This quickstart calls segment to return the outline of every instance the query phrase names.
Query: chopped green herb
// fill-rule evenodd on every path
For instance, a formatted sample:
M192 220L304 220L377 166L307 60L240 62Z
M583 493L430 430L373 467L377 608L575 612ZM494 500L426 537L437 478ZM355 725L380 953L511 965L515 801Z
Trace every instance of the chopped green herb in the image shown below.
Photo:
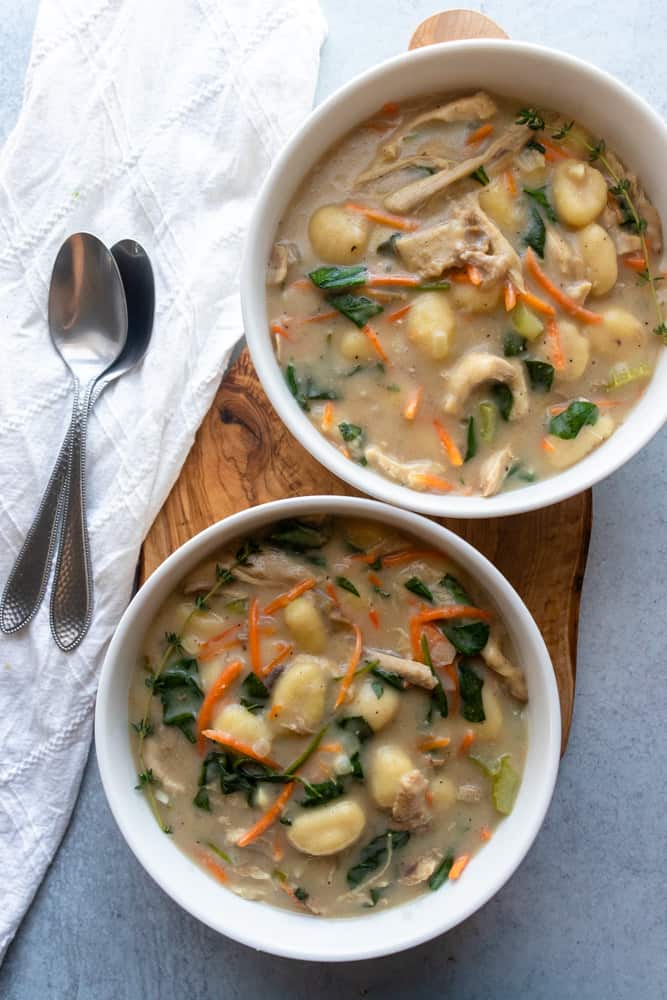
M399 675L376 665L371 667L371 673L382 680L390 686L401 691L405 690L406 686L405 680Z
M548 392L552 386L554 375L554 367L550 363L529 359L525 359L524 363L528 372L531 389L537 392Z
M309 893L301 887L299 886L295 888L294 893L295 898L301 902L305 902L309 897Z
M347 871L347 882L350 888L356 888L373 872L379 868L385 863L389 850L393 851L404 847L410 839L410 832L403 830L396 830L388 829L386 832L375 838L361 850L359 863Z
M466 606L472 606L473 602L466 590L454 576L448 573L440 580L439 585L447 589L458 604Z
M335 581L336 585L345 590L351 593L357 597L361 596L355 585L347 578L343 576L336 576Z
M574 120L565 123L554 133L552 133L552 138L556 140L561 140L565 138L569 133L574 125Z
M350 716L338 720L337 724L340 728L350 732L357 737L360 743L363 743L373 735L373 731L366 719L361 716Z
M359 426L345 422L341 422L338 426L339 429L344 441L351 442L363 436L363 429Z
M511 390L507 384L500 382L493 383L491 390L495 404L503 420L508 421L513 407L513 395Z
M536 108L529 107L519 109L516 120L516 124L526 125L530 129L534 131L544 130L545 126L545 122L543 117Z
M324 290L346 288L364 284L367 280L369 274L365 265L357 265L355 266L324 266L309 272L308 277L317 287Z
M388 384L384 387L387 391L396 392L400 392L402 388L398 385L394 383L390 384Z
M242 697L240 698L240 702L248 711L254 712L263 708L270 695L269 691L263 682L254 672L250 672L244 679L241 686Z
M204 787L199 787L197 792L193 800L193 804L198 808L210 812L211 810L208 790Z
M291 826L292 824L292 820L284 814L279 817L279 823L286 826Z
M471 179L475 180L482 185L486 185L489 184L489 178L484 166L481 166L470 174Z
M503 352L505 357L516 357L526 352L527 346L527 340L515 331L510 331L505 334L503 344Z
M546 147L536 140L533 139L527 143L526 148L530 149L534 149L542 154L546 154Z
M157 783L152 770L153 769L149 768L137 774L138 783L134 788L138 790L144 788L145 786Z
M304 808L314 807L335 800L344 794L344 787L339 778L333 778L317 783L306 782L303 778L302 782L305 794L305 798L298 801L298 804Z
M351 377L363 370L365 366L358 364L348 371L344 373L344 377Z
M429 668L436 681L436 686L430 690L430 701L428 717L429 722L433 711L436 708L442 718L448 717L448 702L447 697L439 677L434 669L430 649L426 635L422 633L421 640L421 646L424 662Z
M211 850L219 857L228 864L232 864L232 861L229 855L224 851L219 848L211 842L206 842L206 846Z
M448 852L428 880L428 888L432 891L436 891L447 881L449 874L454 862L454 853Z
M335 400L339 398L336 390L322 388L315 383L310 375L303 380L299 380L292 362L286 366L285 376L288 387L301 408L306 412L310 410L310 400Z
M380 700L384 694L384 685L378 680L372 680L371 685L372 689L375 694L377 699Z
M477 443L474 417L470 416L467 421L466 452L464 458L464 463L470 460L477 454Z
M308 523L296 520L284 520L276 525L268 536L269 541L282 548L293 549L300 552L315 548L320 548L327 543L331 535L330 527L316 527ZM324 522L326 526L330 522Z
M359 780L364 780L364 771L361 762L359 749L349 758L352 766L352 775Z
M546 186L536 188L532 188L524 186L523 191L527 195L542 207L548 219L553 222L557 222L557 217L555 212L548 199L546 191Z
M329 296L327 300L331 305L354 323L358 328L363 328L372 317L383 312L383 307L376 302L366 296L356 296L349 293Z
M506 477L507 479L511 478L515 478L525 482L534 482L537 477L533 471L525 467L521 461L516 461L511 467Z
M409 591L431 603L434 601L433 595L430 589L418 577L414 576L405 582L404 586Z
M160 696L163 708L163 721L165 725L178 727L189 741L194 743L196 739L194 730L196 721L203 698L203 693L199 686L199 675L196 659L189 657L182 657L167 665L160 675L154 681L152 685L153 693Z
M483 705L482 696L483 680L473 669L465 659L459 663L459 688L461 700L461 714L468 722L479 723L484 722L486 718Z
M578 400L571 403L565 411L551 418L549 425L549 432L558 437L565 440L570 440L575 438L583 427L588 424L594 425L598 421L599 412L598 408L594 403L583 400Z
M490 630L489 625L481 621L475 621L465 625L443 624L439 627L459 653L468 656L474 656L484 648L488 639Z
M531 247L538 255L542 259L544 259L544 254L546 234L546 229L540 213L533 204L531 207L529 228L524 235L523 240L524 245Z
M369 891L369 901L363 904L365 908L374 908L377 904L383 892L385 891L386 887L380 888L375 887L371 887Z
M138 723L132 723L132 728L138 733L140 737L145 738L153 734L154 730L152 723L145 719L143 719Z

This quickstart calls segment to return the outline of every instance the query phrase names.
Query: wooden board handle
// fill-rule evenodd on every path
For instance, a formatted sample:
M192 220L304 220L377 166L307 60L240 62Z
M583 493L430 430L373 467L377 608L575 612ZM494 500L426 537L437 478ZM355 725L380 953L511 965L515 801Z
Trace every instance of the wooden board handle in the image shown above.
M463 39L488 38L505 39L509 37L504 30L488 17L478 12L464 9L455 9L432 15L420 24L412 35L409 45L410 50L432 44Z

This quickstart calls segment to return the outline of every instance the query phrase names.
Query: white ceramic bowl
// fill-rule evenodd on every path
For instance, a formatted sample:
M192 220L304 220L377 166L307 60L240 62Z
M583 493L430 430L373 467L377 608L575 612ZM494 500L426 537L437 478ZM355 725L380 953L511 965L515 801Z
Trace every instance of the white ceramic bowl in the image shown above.
M245 332L255 367L274 408L295 437L327 468L360 491L400 506L433 515L474 518L514 514L546 506L576 494L618 469L652 438L667 419L667 354L663 354L654 376L640 402L610 439L578 464L553 477L492 498L434 495L412 490L348 460L310 423L288 390L273 352L266 314L265 267L279 222L302 179L328 148L387 101L483 88L533 105L553 108L579 120L605 139L631 169L637 171L661 217L667 222L667 128L659 116L642 100L610 75L569 55L536 45L510 41L479 40L443 43L398 56L356 78L320 105L278 156L261 190L246 242L241 287Z
M278 501L244 511L206 529L171 555L152 575L128 607L113 638L104 663L97 700L95 726L97 755L104 789L116 822L132 851L150 875L182 907L215 930L260 950L297 959L335 961L369 958L406 949L450 929L483 905L509 878L528 851L542 823L553 792L558 767L561 731L559 702L551 660L537 627L519 596L492 564L461 538L422 517L369 500L340 497L307 497ZM130 679L140 655L144 635L162 603L187 573L230 541L280 519L320 513L366 517L410 533L449 555L485 589L507 626L519 662L525 669L529 694L527 758L520 790L512 813L498 826L491 841L481 849L461 880L404 905L358 917L333 920L297 914L241 898L216 883L177 848L170 837L161 833L143 796L135 790L136 774L129 741L128 696Z

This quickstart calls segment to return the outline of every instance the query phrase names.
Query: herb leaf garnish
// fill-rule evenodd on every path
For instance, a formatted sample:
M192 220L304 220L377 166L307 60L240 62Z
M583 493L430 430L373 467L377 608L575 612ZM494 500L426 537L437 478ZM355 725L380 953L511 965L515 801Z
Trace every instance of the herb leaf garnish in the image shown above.
M483 165L482 165L470 174L470 178L473 179L482 185L488 185L490 181L487 173Z
M513 405L513 395L509 386L502 382L497 382L492 385L491 392L492 396L498 410L503 420L508 421L510 416Z
M530 225L523 237L523 243L533 249L542 260L544 256L546 233L546 229L539 211L532 204L530 216Z
M505 357L516 357L526 352L527 346L527 340L518 333L514 331L509 331L504 335L503 346L503 352Z
M548 392L551 388L554 376L554 367L550 363L530 359L524 361L529 377L530 384L533 391L542 392Z
M522 191L542 207L548 219L553 222L557 222L557 217L555 212L548 199L546 192L546 186L536 188L532 188L524 186Z
M373 316L380 314L384 311L382 306L366 296L358 296L348 293L336 295L331 295L326 299L330 304L359 328L363 328Z
M530 129L534 131L539 131L545 129L545 122L543 116L534 108L530 107L520 109L516 119L516 124L526 125Z
M389 849L396 850L405 846L410 838L410 832L403 830L396 830L388 829L386 832L375 838L362 849L359 862L347 871L347 882L350 888L355 888L361 884L367 876L382 866L386 860Z
M458 652L466 656L473 656L479 653L484 647L488 640L490 628L487 623L480 621L475 621L470 623L459 625L443 623L440 628Z
M405 582L404 586L409 591L431 603L433 603L434 599L432 592L419 577L413 576Z
M459 687L461 699L461 714L468 722L479 723L485 721L485 716L482 698L483 679L476 673L466 660L462 660L459 664Z
M549 424L549 432L558 437L565 440L570 440L575 438L583 427L588 424L594 425L598 421L599 412L598 407L592 402L581 400L571 403L565 411L553 417Z
M368 273L366 265L357 265L355 266L324 266L309 272L308 276L315 286L323 290L347 288L363 284L367 281Z

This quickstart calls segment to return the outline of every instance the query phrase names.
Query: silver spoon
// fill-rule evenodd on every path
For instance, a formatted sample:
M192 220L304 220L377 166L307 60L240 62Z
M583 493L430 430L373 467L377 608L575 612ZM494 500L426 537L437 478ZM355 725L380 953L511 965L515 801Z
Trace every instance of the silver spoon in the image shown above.
M10 575L0 606L0 627L5 634L16 631L33 618L44 594L60 515L65 515L67 535L63 535L58 563L59 597L52 605L52 631L62 649L73 649L87 631L92 607L92 589L85 518L83 466L85 430L91 395L99 378L119 359L127 339L127 311L120 273L113 256L97 238L88 234L74 234L62 245L54 265L49 296L49 327L54 344L73 375L75 395L71 424L39 509ZM72 601L72 613L63 601ZM81 394L82 378L87 385Z

